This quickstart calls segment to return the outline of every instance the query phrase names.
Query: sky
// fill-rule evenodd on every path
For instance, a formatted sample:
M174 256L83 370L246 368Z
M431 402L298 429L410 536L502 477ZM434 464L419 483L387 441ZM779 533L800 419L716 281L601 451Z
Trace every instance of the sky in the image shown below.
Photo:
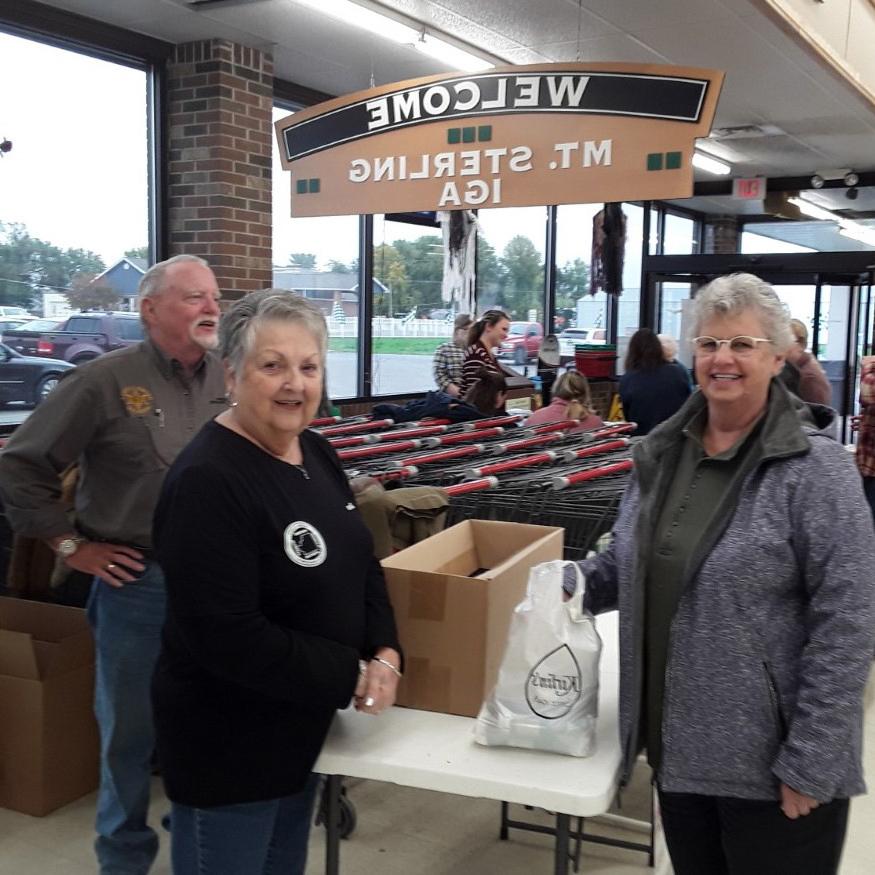
M108 266L118 260L126 250L148 244L147 201L147 169L146 76L145 72L0 33L0 137L11 140L14 148L0 159L0 222L23 223L32 235L62 248L83 248L97 252Z

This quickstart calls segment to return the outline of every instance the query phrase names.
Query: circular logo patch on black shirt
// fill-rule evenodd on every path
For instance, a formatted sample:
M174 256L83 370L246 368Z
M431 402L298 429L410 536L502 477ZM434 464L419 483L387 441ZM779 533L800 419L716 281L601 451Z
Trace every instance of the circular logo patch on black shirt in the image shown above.
M304 521L296 521L288 525L284 532L284 547L286 554L290 560L303 567L314 567L323 563L327 556L327 550L324 538L314 526Z

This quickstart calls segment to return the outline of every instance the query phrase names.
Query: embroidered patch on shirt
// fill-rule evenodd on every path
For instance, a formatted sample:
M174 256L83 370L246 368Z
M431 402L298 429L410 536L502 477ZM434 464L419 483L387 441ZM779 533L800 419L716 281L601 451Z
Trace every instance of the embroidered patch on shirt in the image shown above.
M319 531L309 523L304 521L297 521L288 525L284 532L284 549L289 559L302 567L314 567L323 563L327 556L327 548L323 537Z
M146 388L139 386L128 386L121 389L121 398L129 414L136 415L144 415L150 413L153 408L153 396Z

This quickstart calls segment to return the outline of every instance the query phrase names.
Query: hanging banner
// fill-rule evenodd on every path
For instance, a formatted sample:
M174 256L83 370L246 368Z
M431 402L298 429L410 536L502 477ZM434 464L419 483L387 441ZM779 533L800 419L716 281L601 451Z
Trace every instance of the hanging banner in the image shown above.
M297 112L275 124L283 166L292 173L292 213L293 217L678 198L691 197L693 185L692 157L695 139L709 134L723 78L720 71L651 65L559 63L494 69L486 73L431 76L357 92Z

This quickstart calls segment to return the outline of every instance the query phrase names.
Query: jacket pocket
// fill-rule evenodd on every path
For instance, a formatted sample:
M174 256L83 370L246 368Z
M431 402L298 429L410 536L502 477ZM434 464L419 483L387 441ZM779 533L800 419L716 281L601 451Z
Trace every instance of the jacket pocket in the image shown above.
M771 668L765 659L762 664L771 705L780 741L783 742L787 735L787 723L783 711L781 703L780 694Z

